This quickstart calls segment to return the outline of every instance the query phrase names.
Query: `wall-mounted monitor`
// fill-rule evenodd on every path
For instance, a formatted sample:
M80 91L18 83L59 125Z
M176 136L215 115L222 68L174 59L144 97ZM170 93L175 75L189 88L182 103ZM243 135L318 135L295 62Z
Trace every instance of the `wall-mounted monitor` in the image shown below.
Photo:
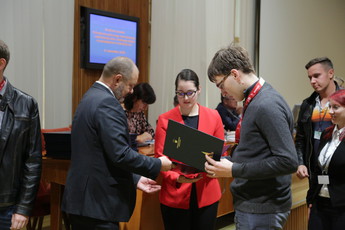
M83 7L81 7L81 63L81 67L87 69L102 69L106 63L114 57L121 56L129 57L138 65L138 47L139 18L121 14L105 11Z

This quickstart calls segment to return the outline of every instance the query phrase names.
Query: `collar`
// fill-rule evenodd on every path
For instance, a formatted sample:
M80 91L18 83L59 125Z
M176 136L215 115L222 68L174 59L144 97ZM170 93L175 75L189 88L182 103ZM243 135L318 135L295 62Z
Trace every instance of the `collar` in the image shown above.
M246 99L249 95L252 90L257 82L261 79L260 78L249 87L243 91L244 95L244 99Z
M327 102L323 108L322 107L320 97L319 93L315 99L316 105L320 107L318 108L321 108L322 111L324 108L328 108L329 104L329 101L327 101Z
M109 90L114 97L115 97L114 93L113 92L110 88L109 86L108 86L104 83L100 81L97 81L95 82L103 86Z
M332 135L333 138L331 139L336 138L339 140L340 139L341 141L343 134L344 136L344 133L345 127L344 127L340 129L339 130L337 125L335 125Z
M0 95L1 97L0 98L2 98L6 91L8 80L4 77L5 78L3 78L5 82L3 86L0 91Z

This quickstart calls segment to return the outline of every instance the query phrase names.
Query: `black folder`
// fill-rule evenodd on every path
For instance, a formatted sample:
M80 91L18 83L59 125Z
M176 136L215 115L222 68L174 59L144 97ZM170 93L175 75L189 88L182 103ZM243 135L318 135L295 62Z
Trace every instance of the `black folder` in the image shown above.
M170 157L175 160L193 168L200 172L205 172L205 161L206 163L205 154L206 154L213 158L214 160L219 161L223 151L224 140L218 138L208 134L175 121L169 120L167 129L165 142L164 147L163 154Z

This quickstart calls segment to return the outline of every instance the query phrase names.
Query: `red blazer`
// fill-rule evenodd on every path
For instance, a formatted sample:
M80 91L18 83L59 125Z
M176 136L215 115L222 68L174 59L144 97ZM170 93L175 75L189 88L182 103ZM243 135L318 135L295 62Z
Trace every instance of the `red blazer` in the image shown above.
M165 205L170 207L184 209L189 209L190 197L192 187L192 183L178 183L177 180L180 174L175 171L170 171L166 172L161 172L162 178L162 186L159 197L160 197L160 202ZM197 199L199 208L210 205L218 201L221 196L221 192L218 180L207 177L206 173L202 173L203 179L196 182L196 187ZM199 105L199 111L198 130L202 131L224 140L224 130L222 121L218 112L215 110ZM159 157L163 156L164 142L165 142L167 125L169 119L185 124L184 123L178 105L175 108L159 116L155 136L155 157Z

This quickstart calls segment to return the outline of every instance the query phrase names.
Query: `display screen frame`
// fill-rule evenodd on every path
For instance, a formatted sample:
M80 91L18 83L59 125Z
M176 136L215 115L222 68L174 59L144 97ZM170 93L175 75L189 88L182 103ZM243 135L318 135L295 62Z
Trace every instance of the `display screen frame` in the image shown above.
M138 67L139 35L139 28L140 18L96 9L81 7L80 21L81 29L80 37L81 45L81 67L85 69L103 69L104 65L110 60L115 57L120 56L129 57Z

